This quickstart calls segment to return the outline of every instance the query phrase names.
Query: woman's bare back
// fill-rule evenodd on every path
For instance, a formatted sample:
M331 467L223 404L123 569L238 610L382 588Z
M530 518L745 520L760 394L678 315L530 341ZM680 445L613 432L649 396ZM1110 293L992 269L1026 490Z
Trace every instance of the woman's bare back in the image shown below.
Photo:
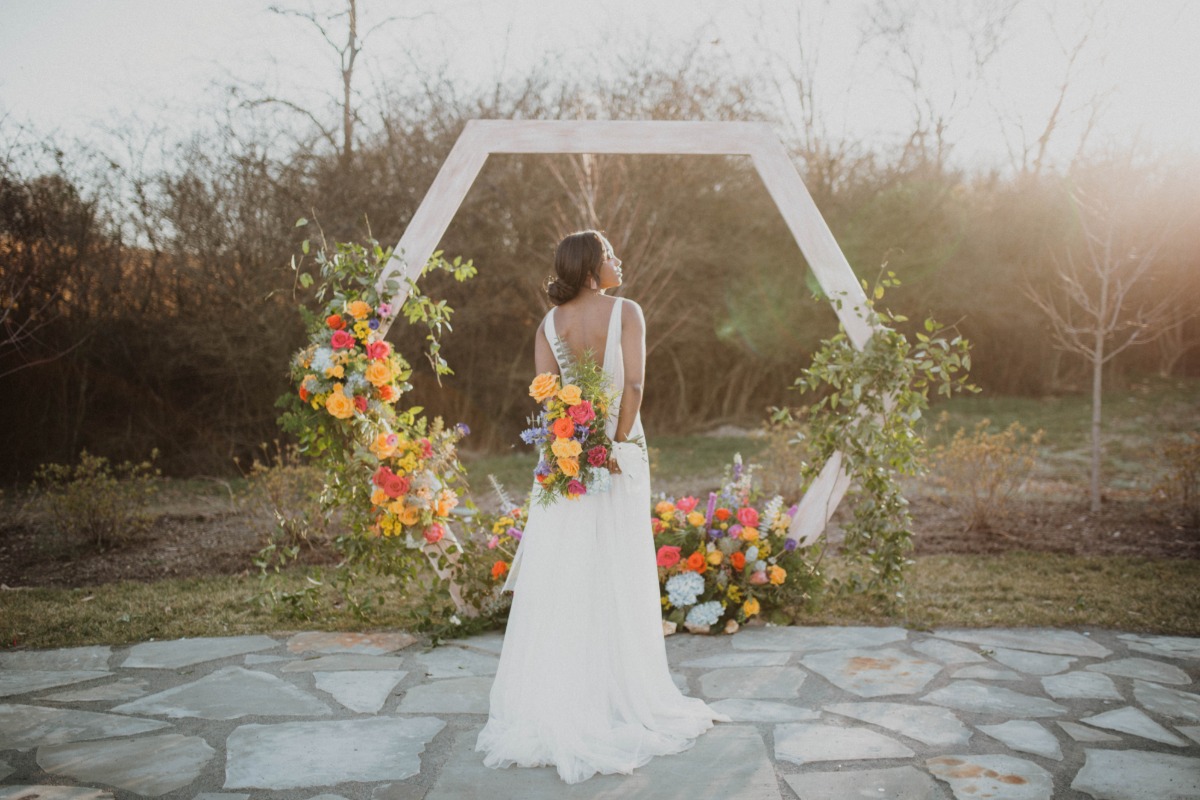
M597 364L604 364L606 342L614 305L618 302L617 298L599 295L581 297L557 307L554 313L555 331L558 337L565 342L573 358L579 358L589 350Z

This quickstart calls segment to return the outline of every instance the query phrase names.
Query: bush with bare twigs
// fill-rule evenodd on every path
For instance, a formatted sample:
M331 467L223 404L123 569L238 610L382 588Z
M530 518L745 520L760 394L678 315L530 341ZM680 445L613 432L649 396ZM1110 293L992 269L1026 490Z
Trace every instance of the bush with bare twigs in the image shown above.
M1040 429L1029 436L1021 423L1015 422L999 433L990 433L991 420L983 419L969 435L963 428L957 430L949 444L937 447L932 454L932 476L934 483L943 489L949 506L960 514L969 530L985 530L1009 515L1013 496L1022 490L1036 462L1038 445L1044 433Z

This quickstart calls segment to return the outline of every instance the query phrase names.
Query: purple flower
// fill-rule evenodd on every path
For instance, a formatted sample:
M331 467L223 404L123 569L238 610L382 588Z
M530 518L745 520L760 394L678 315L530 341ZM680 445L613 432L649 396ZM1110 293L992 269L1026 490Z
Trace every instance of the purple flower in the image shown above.
M514 527L509 527L506 533L515 540L520 541L522 535L522 531Z
M579 439L581 442L585 441L590 431L590 427L586 425L581 425L577 424L575 427L575 437Z
M785 542L784 547L785 551L791 551L795 550L798 545L796 540L791 538L787 538Z
M733 537L739 536L743 529L743 525L734 523L728 530L728 536Z
M378 306L377 310L380 315L385 317L391 315L391 309L390 304L384 303Z
M789 517L794 518L798 512L799 507L798 504L794 504L786 512Z
M535 471L535 475L548 475L552 472L552 468L548 462L544 460L540 461Z
M456 424L456 428L460 435L465 436L470 435L470 429L468 425L461 422Z
M705 525L707 526L711 525L715 511L717 500L717 494L714 492L710 492L705 517Z
M369 321L368 325L371 330L377 330L380 324L378 318L374 318Z
M719 538L722 533L721 529L714 528L710 528L707 532L709 538Z

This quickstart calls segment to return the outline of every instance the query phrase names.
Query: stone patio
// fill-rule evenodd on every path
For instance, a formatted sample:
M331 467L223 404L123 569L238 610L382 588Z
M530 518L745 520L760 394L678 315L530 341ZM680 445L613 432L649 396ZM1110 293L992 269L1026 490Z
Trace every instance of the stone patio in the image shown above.
M473 637L430 650L409 634L299 633L0 653L0 799L53 800L141 798L323 800L491 800L557 798L808 800L860 798L1169 800L1200 797L1200 639L1100 631L982 630L907 631L901 628L761 627L726 636L674 635L665 640L673 677L688 694L704 697L735 722L718 724L685 753L656 759L629 776L606 775L567 787L552 768L489 770L474 750L503 641L499 633Z

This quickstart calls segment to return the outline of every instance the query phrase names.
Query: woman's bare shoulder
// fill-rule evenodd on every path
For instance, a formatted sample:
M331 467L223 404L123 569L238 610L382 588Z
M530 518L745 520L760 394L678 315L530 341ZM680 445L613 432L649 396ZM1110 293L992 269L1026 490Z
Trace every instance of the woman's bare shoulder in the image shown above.
M622 303L621 316L622 326L632 325L637 326L644 326L644 314L640 305L632 300L621 298L624 302Z

